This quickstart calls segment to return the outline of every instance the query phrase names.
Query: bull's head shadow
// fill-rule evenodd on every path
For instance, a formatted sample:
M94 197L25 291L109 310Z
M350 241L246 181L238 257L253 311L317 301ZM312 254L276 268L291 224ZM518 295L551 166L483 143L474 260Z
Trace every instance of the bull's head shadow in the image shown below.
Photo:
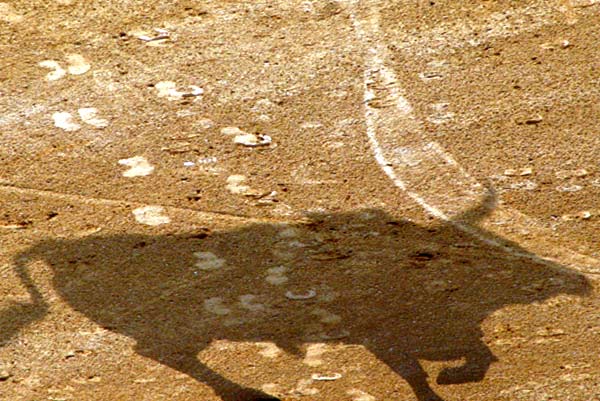
M527 304L561 294L585 295L591 287L583 276L529 254L517 245L495 237L516 253L487 244L455 228L454 224L444 223L434 227L422 227L409 221L395 219L380 210L364 210L354 213L311 216L309 224L253 224L231 231L159 236L132 235L92 236L77 240L43 240L15 258L16 268L32 297L32 305L19 305L0 316L1 327L0 342L17 333L19 327L43 316L47 306L27 273L27 261L43 259L53 270L55 288L70 305L104 327L137 340L136 351L210 385L223 400L273 400L278 399L229 381L200 362L197 353L217 338L238 341L269 341L294 354L307 342L339 342L361 344L408 382L419 400L442 400L432 389L418 359L445 361L464 359L464 365L443 370L435 380L441 384L481 381L495 357L482 341L481 322L493 312L510 304ZM488 212L490 199L459 217L460 222L472 224ZM304 295L306 300L289 300ZM21 318L14 320L17 308Z

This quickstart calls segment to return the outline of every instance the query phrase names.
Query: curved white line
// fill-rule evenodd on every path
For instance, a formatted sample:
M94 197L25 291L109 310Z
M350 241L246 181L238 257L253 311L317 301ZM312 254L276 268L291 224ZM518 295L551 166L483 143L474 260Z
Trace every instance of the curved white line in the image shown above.
M424 142L421 134L419 142L408 147L400 148L408 152L408 157L400 156L400 161L392 160L392 150L383 147L377 132L397 132L399 128L420 130L420 125L414 116L412 107L403 95L395 73L385 65L387 49L381 42L381 35L379 31L379 15L377 9L372 3L364 8L368 14L361 18L357 16L359 0L346 0L354 27L360 43L366 48L365 66L363 75L366 131L373 154L379 166L398 188L402 190L429 214L446 222L490 245L500 247L514 255L529 258L546 264L554 261L585 274L600 274L600 262L596 259L554 244L542 251L527 253L517 251L502 244L475 227L453 220L449 214L427 199L436 194L415 192L410 184L410 174L416 172L423 173L426 169L419 167L420 163L426 164L432 172L451 174L452 181L464 184L441 188L435 188L435 192L448 193L450 187L455 195L446 195L446 204L457 204L467 208L484 195L481 191L483 187L465 172L456 161L437 144ZM507 208L494 210L495 218L523 221L528 224L512 224L522 230L537 231L543 236L548 236L532 219L515 210ZM386 145L396 145L401 142L391 136L383 138ZM382 114L378 108L371 104L379 101L388 111ZM403 169L405 173L404 180L399 174ZM411 160L411 153L416 153L417 157ZM427 179L434 180L430 171ZM543 254L543 258L534 254ZM444 184L449 185L447 179Z

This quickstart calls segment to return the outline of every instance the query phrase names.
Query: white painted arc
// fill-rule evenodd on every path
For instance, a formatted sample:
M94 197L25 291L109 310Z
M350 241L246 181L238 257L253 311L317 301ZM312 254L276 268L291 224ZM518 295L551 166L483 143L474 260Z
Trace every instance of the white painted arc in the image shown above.
M396 186L402 190L428 213L491 245L499 247L517 256L532 258L539 262L548 263L554 260L561 264L587 274L600 274L600 262L596 259L565 248L553 243L547 244L543 251L534 249L541 257L509 248L484 233L481 229L453 220L444 206L463 203L466 211L465 197L451 197L446 186L433 188L435 192L446 193L446 198L452 202L443 203L430 201L432 191L426 192L407 184L407 172L406 164L391 163L390 150L381 144L398 142L390 136L399 131L396 127L406 125L414 128L419 126L414 117L411 105L402 94L394 71L385 65L387 49L381 42L381 35L379 31L379 17L377 9L373 4L363 7L367 15L358 17L360 0L346 0L357 37L360 43L365 49L364 87L365 119L367 134L374 157L380 167ZM436 143L428 143L421 138L421 142L411 145L415 149L428 149L429 156L433 155L428 166L430 175L451 168L452 180L446 180L445 184L453 189L453 193L470 194L466 199L470 201L471 208L478 200L473 188L484 188L467 174L455 160ZM523 230L535 230L550 238L550 233L546 233L530 218L515 210L501 206L492 212L495 221L508 220ZM373 87L375 82L381 82L385 87L388 107L383 109L386 115L382 116L379 109L370 105L373 100L378 98ZM457 183L468 184L469 188L458 188ZM422 161L417 160L415 166Z

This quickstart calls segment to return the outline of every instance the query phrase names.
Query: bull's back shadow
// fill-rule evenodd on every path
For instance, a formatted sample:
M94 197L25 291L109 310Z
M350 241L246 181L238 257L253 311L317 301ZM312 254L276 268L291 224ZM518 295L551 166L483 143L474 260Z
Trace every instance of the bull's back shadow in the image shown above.
M212 386L224 400L274 399L258 391L247 389L227 380L200 363L196 354L216 338L238 341L271 341L291 353L298 353L307 342L339 342L361 344L409 382L419 400L442 400L432 390L417 359L446 361L462 358L466 361L462 367L445 369L437 378L438 384L481 381L494 357L482 340L481 322L494 311L511 304L527 304L563 293L584 295L590 286L583 276L553 264L514 254L486 244L448 224L426 227L392 217L381 210L363 210L353 213L311 216L310 221L302 224L251 224L235 230L219 232L200 231L186 234L158 236L136 235L95 236L74 240L49 240L38 243L17 260L44 259L53 269L55 288L70 305L104 327L131 337L137 341L136 351L188 374ZM526 250L495 237L515 251L526 254Z

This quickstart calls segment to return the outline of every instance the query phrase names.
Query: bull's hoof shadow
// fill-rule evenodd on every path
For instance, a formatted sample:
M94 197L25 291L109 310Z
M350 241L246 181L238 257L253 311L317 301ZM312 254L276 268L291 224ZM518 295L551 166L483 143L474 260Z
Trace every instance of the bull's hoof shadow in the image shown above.
M477 382L482 381L484 377L487 369L481 369L480 367L466 366L458 366L460 367L445 368L440 372L437 378L436 382L441 385L460 384L472 382Z
M281 399L258 390L247 388L242 388L239 392L235 392L234 396L224 396L221 398L225 401L281 401Z

